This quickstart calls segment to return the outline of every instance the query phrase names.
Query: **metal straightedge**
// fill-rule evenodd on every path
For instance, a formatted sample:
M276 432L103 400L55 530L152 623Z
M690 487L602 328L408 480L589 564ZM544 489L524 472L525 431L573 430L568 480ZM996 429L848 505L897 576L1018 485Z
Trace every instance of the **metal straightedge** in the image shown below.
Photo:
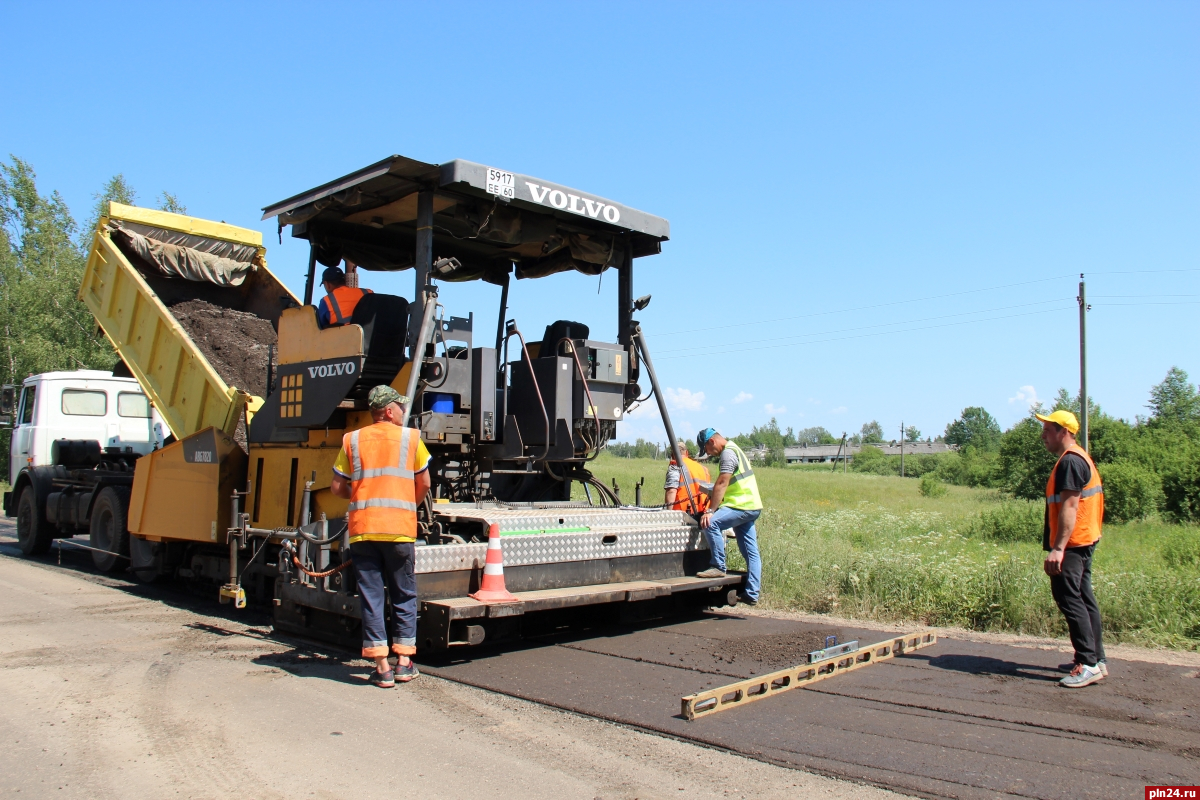
M927 630L885 640L845 654L747 679L681 698L681 713L689 721L776 695L795 688L804 688L820 681L937 644L937 635Z

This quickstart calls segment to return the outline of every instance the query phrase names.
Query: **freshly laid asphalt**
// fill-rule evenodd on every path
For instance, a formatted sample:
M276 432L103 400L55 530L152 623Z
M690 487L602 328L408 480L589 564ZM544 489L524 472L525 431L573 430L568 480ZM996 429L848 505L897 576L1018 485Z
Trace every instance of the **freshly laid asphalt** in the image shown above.
M832 633L867 644L888 639L895 634L867 629L825 629L808 623L728 613L672 624L553 638L510 649L464 654L456 660L427 661L423 669L442 678L721 748L769 762L870 783L920 795L961 798L1008 796L1041 798L1140 797L1146 784L1200 784L1200 679L1195 668L1109 659L1110 678L1085 689L1069 690L1057 685L1063 653L942 638L927 649L689 722L680 715L680 697L787 666L734 653L762 653L762 641L816 639Z

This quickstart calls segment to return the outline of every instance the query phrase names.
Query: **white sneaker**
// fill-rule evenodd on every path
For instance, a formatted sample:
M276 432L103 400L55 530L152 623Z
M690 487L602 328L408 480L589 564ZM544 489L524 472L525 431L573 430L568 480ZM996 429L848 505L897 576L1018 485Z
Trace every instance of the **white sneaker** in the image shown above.
M1098 682L1105 677L1099 666L1089 666L1080 664L1067 676L1062 679L1059 684L1067 688L1081 688L1092 684Z

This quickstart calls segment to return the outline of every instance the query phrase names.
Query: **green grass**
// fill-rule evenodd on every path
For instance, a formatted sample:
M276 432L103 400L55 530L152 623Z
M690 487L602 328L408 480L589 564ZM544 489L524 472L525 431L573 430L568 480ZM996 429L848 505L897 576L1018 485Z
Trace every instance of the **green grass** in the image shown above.
M764 605L772 608L830 613L850 617L1064 637L1066 625L1053 602L1041 564L1042 506L1004 498L994 491L951 486L942 497L922 497L918 480L811 469L756 467L765 508L757 528L763 560ZM1200 651L1200 528L1153 521L1107 526L1093 566L1093 585L1104 616L1106 640ZM644 476L643 499L648 505L661 502L665 462L601 456L591 468L608 485L616 477L625 502L633 502L634 484ZM743 563L733 546L729 558L732 569Z

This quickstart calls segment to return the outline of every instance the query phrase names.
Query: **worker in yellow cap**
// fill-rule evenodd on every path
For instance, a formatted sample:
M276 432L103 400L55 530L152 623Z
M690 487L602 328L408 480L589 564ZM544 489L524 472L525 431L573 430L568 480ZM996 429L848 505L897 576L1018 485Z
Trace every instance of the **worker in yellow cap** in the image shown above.
M1075 436L1080 426L1074 414L1064 409L1045 415L1034 415L1044 424L1041 437L1046 448L1058 458L1046 485L1046 508L1043 545L1048 554L1044 562L1044 570L1050 577L1052 594L1067 623L1075 654L1074 662L1060 667L1070 673L1059 682L1066 688L1080 688L1102 680L1107 674L1102 638L1101 617L1091 586L1091 565L1096 544L1101 537L1104 508L1104 496L1100 476L1089 454L1076 443Z

